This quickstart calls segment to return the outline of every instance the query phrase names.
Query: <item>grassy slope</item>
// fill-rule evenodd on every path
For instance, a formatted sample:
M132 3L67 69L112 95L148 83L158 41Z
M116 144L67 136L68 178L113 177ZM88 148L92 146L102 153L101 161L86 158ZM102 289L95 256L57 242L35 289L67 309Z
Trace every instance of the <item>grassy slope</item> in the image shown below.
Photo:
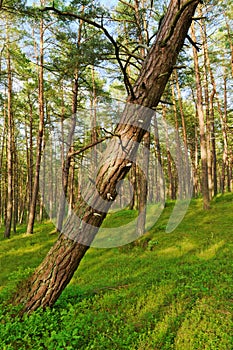
M49 349L53 350L72 349L79 350L122 349L139 350L172 349L183 350L202 349L233 349L233 247L232 224L233 194L217 197L213 202L210 211L203 213L200 199L193 201L184 220L174 232L168 234L163 231L172 208L170 203L157 223L142 239L136 246L129 245L121 248L105 249L90 249L83 260L79 269L53 309L43 312L39 311L20 321L16 318L12 320L10 314L3 315L3 305L0 309L0 325L1 349ZM0 254L0 278L1 284L0 296L4 299L18 280L28 275L41 260L56 237L51 234L53 228L51 224L37 226L36 234L29 237L23 234L25 228L20 228L20 232L7 241L1 239ZM108 222L114 226L119 222L119 216L109 215ZM122 217L127 221L127 212Z

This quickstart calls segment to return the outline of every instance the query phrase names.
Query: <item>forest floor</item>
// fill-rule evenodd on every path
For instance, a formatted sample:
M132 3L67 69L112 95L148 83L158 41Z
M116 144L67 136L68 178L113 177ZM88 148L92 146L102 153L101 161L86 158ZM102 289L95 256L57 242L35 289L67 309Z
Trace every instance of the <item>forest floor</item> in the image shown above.
M201 199L192 200L184 220L173 233L166 233L165 228L174 203L169 202L160 218L153 228L136 243L117 248L105 249L90 248L73 278L53 308L45 311L38 310L30 316L25 316L21 319L12 316L13 310L11 306L3 304L18 282L29 275L40 262L56 238L54 227L49 221L37 226L34 235L26 236L24 226L19 227L16 234L8 240L0 239L0 346L1 350L19 349L80 350L119 350L123 349L136 350L163 350L167 349L186 350L228 350L233 349L233 233L232 226L233 194L215 197L211 204L211 210L203 212ZM121 225L135 215L130 212L124 211L120 214L109 214L106 224L115 226L120 221ZM3 236L3 228L0 235Z

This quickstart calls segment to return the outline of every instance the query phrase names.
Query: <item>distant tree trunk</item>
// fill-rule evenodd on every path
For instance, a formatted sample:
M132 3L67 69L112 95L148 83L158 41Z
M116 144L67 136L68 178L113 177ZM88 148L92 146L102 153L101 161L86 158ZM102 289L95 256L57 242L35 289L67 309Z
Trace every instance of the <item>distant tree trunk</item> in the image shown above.
M217 194L217 162L216 157L215 134L214 107L214 100L216 92L213 73L211 67L208 49L208 45L207 32L205 21L201 19L202 30L201 31L204 60L203 68L204 78L205 103L206 117L206 130L207 152L208 174L209 193L209 197L212 198L212 196ZM199 14L200 18L203 18L203 12L201 6L199 9ZM212 90L210 94L209 80L209 76L212 87Z
M63 192L60 199L59 204L58 214L57 229L58 232L61 232L64 218L65 212L66 199L68 190L69 180L70 164L75 165L72 161L72 157L64 157L64 148L62 145L63 149L62 160L63 167L62 176ZM72 89L72 115L73 117L72 122L72 126L69 133L67 143L72 147L72 141L74 134L76 125L76 121L78 105L79 81L79 67L77 66L74 73L74 79ZM84 21L80 20L78 32L77 45L79 48L81 44L82 32L83 22ZM71 210L73 199L73 193L72 191L69 200L69 206ZM81 10L84 11L84 5ZM73 171L75 169L72 169L72 173ZM72 181L73 176L71 176ZM62 141L65 142L65 140Z
M142 169L139 169L139 173L138 184L139 187L138 192L138 215L137 228L137 232L139 236L143 235L145 231L146 217L146 208L148 193L148 186L149 166L149 162L150 140L150 134L147 130L143 138L143 143L144 149L142 153L143 158L142 163Z
M29 117L29 134L28 153L28 205L29 203L28 210L28 214L30 210L30 205L32 201L33 185L33 105L29 93L28 95L28 101L30 110Z
M129 174L130 178L130 182L132 186L132 192L130 197L131 199L129 206L129 210L133 210L137 204L137 186L136 175L137 177L136 170L136 166L134 163L132 166Z
M172 101L173 105L174 117L176 133L176 165L178 169L182 169L182 163L180 155L182 154L181 145L181 140L179 136L179 121L177 107L177 103L175 95L175 89L174 84L171 85L172 95ZM181 197L184 195L185 191L185 183L183 183L183 179L181 180L179 184L179 191L178 196L179 194L179 199L183 199ZM177 184L176 185L177 175L173 175L173 189L172 198L176 200ZM188 156L187 147L185 147L185 161L187 165L189 161ZM185 134L186 136L186 132L185 129L183 135ZM182 108L182 101L181 103L181 110Z
M230 190L232 193L233 187L233 152L231 148L229 158L229 168L230 184Z
M181 120L182 129L183 143L184 147L185 161L187 165L189 162L189 154L188 145L187 132L185 116L183 106L183 102L181 94L180 86L178 76L177 69L175 69L174 72L174 77L177 94L178 100L178 104ZM180 148L180 142L178 139L177 142L179 145ZM180 190L179 192L181 192Z
M228 130L227 121L227 103L228 105L227 96L227 76L225 71L224 74L224 78L223 76L224 84L224 113L220 114L222 127L223 143L223 153L222 166L221 185L222 183L221 192L223 193L225 192L226 184L228 190L230 189L229 178L229 168L228 141L227 128Z
M38 196L38 204L37 221L41 223L42 223L43 219L44 210L43 199L43 194L45 193L45 185L46 181L51 183L52 181L50 169L48 169L48 175L45 169L46 157L44 153L45 145L45 135L43 135L42 144L42 148L41 146L42 151L41 158L41 162L42 168L40 172L40 177L42 180L42 184L41 193L42 195ZM49 192L49 199L51 195L51 193L53 189L50 189ZM49 176L49 178L46 178L46 176ZM51 142L51 137L50 140Z
M137 225L137 232L139 236L144 234L145 230L146 220L146 207L148 195L148 185L150 153L150 132L147 131L144 136L142 141L144 146L143 157L143 169L140 169L141 176L139 177L140 183L138 183L138 216L139 214ZM148 51L144 48L147 46L149 40L148 35L148 25L145 16L145 11L140 14L139 1L135 0L135 9L136 21L138 29L138 34L139 44L141 45L140 52L143 59L146 55ZM144 9L146 4L142 0L142 9Z
M3 168L4 168L3 164L3 160L5 148L6 138L6 121L7 123L6 117L6 113L5 108L6 110L5 102L3 106L4 122L3 129L1 137L1 141L0 160L0 166L2 178L3 180ZM4 185L4 181L1 181L0 184L0 222L1 226L3 224L4 212L5 193Z
M173 162L170 150L169 143L169 138L167 125L166 120L166 107L163 103L162 108L163 119L164 123L163 124L164 128L164 132L166 140L166 152L167 166L168 184L168 197L171 199L175 199L175 194L174 179L172 169L172 164Z
M13 122L12 147L12 156L13 166L12 168L13 172L12 176L13 200L13 232L16 233L16 229L18 222L18 214L19 194L19 169L18 160L17 149L14 135L15 135L14 131L15 127Z
M153 120L154 120L154 142L155 146L156 166L156 202L161 202L159 201L164 200L165 196L164 182L162 176L162 165L163 167L162 161L162 157L160 143L159 137L158 126L157 117L155 113Z
M39 70L39 93L38 97L39 109L39 123L37 139L37 145L36 164L35 168L34 181L32 195L29 212L27 231L28 234L32 234L33 232L34 225L36 213L36 208L38 196L39 188L39 180L41 163L42 153L42 149L44 130L44 21L41 17L40 24L40 60L39 65L40 63ZM41 0L41 6L45 5L44 4L44 0Z
M8 25L7 23L6 33L7 31L7 65L8 87L8 102L7 125L7 179L8 177L7 184L7 198L6 217L4 237L9 239L11 230L12 223L13 207L13 126L12 103L12 81L11 60L9 44L9 40Z
M96 87L95 76L95 70L93 65L92 70L92 88L91 107L91 143L95 143L96 142L98 137L97 130L97 103L98 103ZM97 148L95 145L92 150L92 155L91 159L92 163L92 173L94 174L97 168Z
M183 103L181 93L179 81L178 76L177 69L174 70L174 75L176 87L178 99L179 108L181 119L182 126L183 138L184 145L187 151L188 147L187 134L185 118L183 107Z
M64 157L64 154L62 155L63 161L62 177L63 191L59 203L59 210L58 214L57 231L61 233L64 217L65 211L66 199L68 191L69 182L70 164L71 166L72 157L67 157L69 156ZM72 125L69 132L68 139L69 140L64 140L61 142L65 142L71 146L67 153L71 152L72 146L72 142L75 130L76 124L77 103L78 95L78 73L76 72L73 84L72 109ZM64 148L63 151L64 152Z
M217 92L216 84L212 68L211 67L209 55L208 51L208 47L206 47L206 63L207 65L212 87L212 91L210 95L210 133L212 154L213 170L213 177L214 195L216 195L218 191L217 176L217 159L216 152L215 131L214 110L214 101L216 100L220 117L221 123L222 121L222 125L223 139L225 136L225 132L223 119L224 119L219 99ZM207 38L206 40L206 46L207 44ZM206 29L205 32L203 33L206 33Z
M207 159L207 163L208 183L209 195L209 199L211 199L213 195L213 176L212 165L211 138L211 130L210 109L209 84L208 77L207 56L206 37L206 33L203 33L204 29L202 29L202 43L204 59L203 69L203 73L204 83L203 81L204 89L204 102L205 108L206 130L206 141ZM202 16L202 12L199 11L200 18Z
M199 123L200 143L201 155L201 184L203 199L203 209L209 209L209 204L210 200L209 196L208 177L207 151L206 137L205 130L205 120L204 116L203 103L202 86L200 73L199 66L198 56L196 48L193 47L194 65L195 69L196 85L196 89L197 93L196 98L196 104L197 112ZM196 42L196 38L194 26L193 24L191 28L192 30L192 38L193 42Z
M216 150L215 133L215 129L214 108L214 102L216 93L216 89L214 77L210 63L209 55L208 50L206 34L206 29L205 32L205 59L212 86L212 90L209 99L209 129L210 141L209 139L210 145L212 165L212 173L213 189L213 193L214 197L216 195L218 190L217 181L217 163Z
M199 173L198 169L199 169L198 165L199 161L199 155L198 138L198 132L196 124L195 127L195 136L194 140L195 144L194 145L194 156L192 157L193 159L193 179L194 177L193 192L194 196L196 196L197 197L200 192L199 185Z
M146 58L137 81L133 89L133 95L129 95L128 102L123 112L121 120L116 129L113 137L106 151L102 165L99 170L96 180L96 193L92 193L91 199L88 204L81 200L76 207L76 214L82 221L76 221L75 217L71 216L64 228L63 232L44 260L23 288L14 297L14 301L23 303L25 312L31 312L39 307L52 306L72 277L84 255L88 249L105 217L107 212L117 195L117 183L124 178L130 169L129 159L135 159L138 146L150 124L154 112L144 108L151 108L157 106L175 64L178 54L182 47L193 17L194 13L199 1L191 0L186 2L172 0L169 6L162 25L157 34L157 38ZM137 108L138 113L136 114L133 106ZM144 120L141 124L139 120Z
M228 39L230 44L231 54L231 72L233 78L233 42L232 38L231 29L228 21L227 16L225 16L226 24Z
M71 157L70 165L69 176L69 192L68 190L69 196L69 213L70 215L72 211L74 206L75 196L74 192L75 188L75 182L74 184L75 178L75 162L74 157ZM71 152L75 151L74 150L74 148L72 145L71 147Z

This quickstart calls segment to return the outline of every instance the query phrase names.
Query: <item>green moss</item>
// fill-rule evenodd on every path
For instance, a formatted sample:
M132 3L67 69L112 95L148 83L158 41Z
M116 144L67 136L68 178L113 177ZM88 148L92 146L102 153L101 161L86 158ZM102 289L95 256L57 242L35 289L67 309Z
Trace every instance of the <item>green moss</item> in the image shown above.
M9 307L8 311L4 305L0 305L0 319L1 349L71 349L96 350L107 349L152 350L156 349L197 350L226 350L233 349L233 305L232 301L233 289L233 245L232 224L233 194L227 194L213 199L210 211L203 212L201 199L193 200L184 219L174 232L166 233L165 229L174 204L170 202L166 207L157 223L138 241L123 248L101 249L90 248L75 275L53 308L43 312L39 310L30 316L26 316L21 320L11 316L14 311ZM2 288L0 292L2 301L19 280L30 274L43 258L56 237L50 234L54 229L50 223L36 226L36 234L28 236L24 234L24 229L20 228L16 235L8 240L1 239L0 255L1 259L0 279ZM105 224L109 227L116 227L119 223L124 224L135 218L135 212L125 210L118 213L111 213L107 218Z

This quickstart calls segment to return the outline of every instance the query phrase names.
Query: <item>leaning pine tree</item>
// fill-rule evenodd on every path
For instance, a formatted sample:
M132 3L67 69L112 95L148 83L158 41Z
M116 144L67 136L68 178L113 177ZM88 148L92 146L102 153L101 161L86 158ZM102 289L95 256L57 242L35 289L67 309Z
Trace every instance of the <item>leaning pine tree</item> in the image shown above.
M23 312L29 313L40 307L44 308L53 305L69 282L98 231L112 202L117 197L116 184L124 178L130 169L131 164L128 159L134 159L137 152L137 148L150 124L153 113L148 113L148 109L157 106L176 62L177 57L183 45L194 15L197 6L201 0L171 0L166 14L159 29L155 40L145 60L138 78L128 97L127 103L113 137L104 155L104 160L96 178L96 192L87 194L89 201L88 205L84 200L80 200L75 209L75 215L71 215L58 239L45 258L23 288L19 289L14 297L17 303L23 304ZM137 114L134 108L130 107L137 105Z

